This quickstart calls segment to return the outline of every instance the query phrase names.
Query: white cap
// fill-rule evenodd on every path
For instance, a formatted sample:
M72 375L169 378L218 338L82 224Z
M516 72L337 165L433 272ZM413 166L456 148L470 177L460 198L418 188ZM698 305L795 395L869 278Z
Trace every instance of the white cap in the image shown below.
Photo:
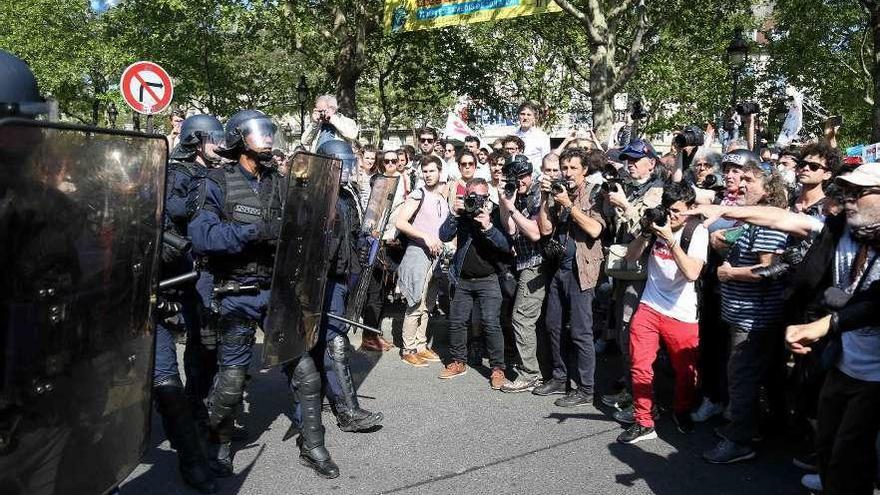
M880 186L880 163L874 162L863 164L850 173L845 174L837 178L836 181L838 184L845 183L863 187L873 187Z

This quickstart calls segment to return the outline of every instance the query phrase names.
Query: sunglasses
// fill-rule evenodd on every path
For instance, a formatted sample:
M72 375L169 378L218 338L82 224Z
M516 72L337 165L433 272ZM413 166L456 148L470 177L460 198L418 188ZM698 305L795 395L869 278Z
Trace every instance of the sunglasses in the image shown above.
M472 161L463 161L459 162L460 167L461 166L475 166L476 164L476 162Z
M433 143L435 140L432 138L420 138L420 142L423 143Z
M400 161L397 159L383 159L384 163L389 164L396 164Z
M817 162L804 160L801 160L796 163L796 168L800 169L806 167L810 169L811 171L815 172L821 169L826 169L825 165Z

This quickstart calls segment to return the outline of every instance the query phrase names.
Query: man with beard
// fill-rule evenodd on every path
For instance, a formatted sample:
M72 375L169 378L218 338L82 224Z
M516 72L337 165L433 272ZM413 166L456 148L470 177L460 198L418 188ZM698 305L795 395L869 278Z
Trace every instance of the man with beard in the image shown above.
M876 460L875 442L880 426L880 324L875 316L853 322L849 303L864 297L870 290L875 292L880 275L880 265L876 262L880 254L880 163L868 163L836 179L844 200L844 213L826 217L824 222L810 216L768 207L730 208L716 206L701 206L690 214L702 214L711 220L720 216L780 230L799 237L814 237L812 248L791 278L792 291L813 297L800 303L810 305L814 314L823 316L807 324L787 327L786 340L793 352L802 354L810 352L810 346L826 336L830 342L822 357L833 366L823 386L819 401L817 443L822 494L872 494Z
M209 428L209 450L211 466L217 476L229 477L233 472L231 444L235 415L242 401L257 326L265 327L270 285L277 243L281 228L283 182L275 170L267 165L271 160L275 126L264 113L254 110L243 110L233 115L226 124L224 147L217 151L224 157L234 159L234 163L222 169L213 170L201 180L190 200L196 212L188 227L194 253L206 257L208 270L214 278L214 290L201 296L210 302L219 336L217 376L208 398ZM302 462L324 477L335 478L340 472L324 446L324 429L321 422L320 378L312 358L306 352L286 367L292 389L301 406L302 417L294 418L301 433L297 441Z

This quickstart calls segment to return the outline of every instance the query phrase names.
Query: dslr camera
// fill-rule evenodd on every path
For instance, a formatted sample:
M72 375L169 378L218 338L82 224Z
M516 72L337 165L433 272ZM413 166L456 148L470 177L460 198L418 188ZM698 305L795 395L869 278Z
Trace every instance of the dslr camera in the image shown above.
M553 195L557 195L566 192L571 192L571 184L569 180L564 178L556 178L551 181L550 186L551 191Z
M752 273L759 276L764 279L774 280L778 280L782 278L791 271L792 267L803 261L806 253L802 245L799 243L788 247L783 252L778 261L767 266L758 267L751 269Z
M721 191L725 189L724 178L717 174L711 174L704 179L698 186L699 188L704 189L716 191Z
M518 178L531 175L533 171L533 167L528 158L523 155L517 155L508 159L503 168L504 180L505 182L503 190L506 197L512 197L515 193L519 186L518 182Z
M747 115L751 115L760 113L760 107L758 103L754 102L742 102L736 106L736 112L740 115L744 116Z
M606 164L602 172L602 176L604 180L600 187L601 191L606 193L611 192L617 192L622 190L622 181L618 170L613 164Z
M518 178L514 175L508 175L504 177L503 193L505 197L510 198L514 196L518 189Z
M682 132L674 137L673 144L676 148L681 149L687 147L698 147L704 145L705 137L703 130L695 126L691 125L686 127Z
M464 209L464 215L470 217L474 217L481 213L484 209L488 198L479 194L472 192L463 199Z
M646 209L644 212L640 223L643 231L648 232L652 225L656 224L659 226L665 226L669 215L669 210L661 205L656 207Z

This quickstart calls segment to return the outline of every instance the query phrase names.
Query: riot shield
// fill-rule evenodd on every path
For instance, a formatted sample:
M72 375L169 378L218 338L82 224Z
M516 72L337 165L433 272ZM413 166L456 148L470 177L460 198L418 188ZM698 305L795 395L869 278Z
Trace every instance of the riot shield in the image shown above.
M392 206L400 177L393 177L378 175L374 181L362 222L362 232L368 235L371 241L371 246L368 252L362 258L363 264L361 273L353 280L351 285L352 289L347 301L345 316L349 320L358 321L361 316L371 281L381 237L389 220Z
M269 367L295 359L315 345L321 324L326 278L329 266L329 249L336 209L342 165L338 160L323 156L300 152L291 157L280 238L275 261L264 333L263 354L263 366Z
M138 463L148 443L153 357L152 299L155 295L167 144L161 136L13 119L0 120L0 315L0 492L4 494L104 494L125 479Z

